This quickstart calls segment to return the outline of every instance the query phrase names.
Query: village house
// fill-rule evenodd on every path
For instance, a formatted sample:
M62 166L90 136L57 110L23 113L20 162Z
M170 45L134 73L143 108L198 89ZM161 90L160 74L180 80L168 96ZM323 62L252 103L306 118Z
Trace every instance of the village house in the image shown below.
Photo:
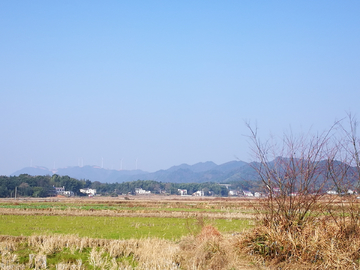
M61 187L54 187L56 192L56 195L63 196L71 197L74 196L74 192L70 191L66 191L65 188L65 186Z
M191 195L194 196L204 196L204 191L200 190L195 192Z
M143 188L135 188L135 193L139 195L144 195L151 194L151 191L147 191L142 189Z
M95 196L96 194L96 189L86 188L82 189L80 189L80 192L84 194L88 194L90 196Z
M256 196L257 198L262 196L263 195L259 192L255 192L254 194L255 198Z
M238 191L234 190L229 190L228 195L231 196L238 196Z
M75 195L73 191L64 191L63 195L69 197L71 197Z
M243 191L244 196L249 197L253 197L254 196L252 192L248 191Z
M64 186L62 187L54 187L57 195L63 195L63 194L65 191L65 187Z
M182 196L188 195L187 194L187 190L185 189L178 189L178 193Z

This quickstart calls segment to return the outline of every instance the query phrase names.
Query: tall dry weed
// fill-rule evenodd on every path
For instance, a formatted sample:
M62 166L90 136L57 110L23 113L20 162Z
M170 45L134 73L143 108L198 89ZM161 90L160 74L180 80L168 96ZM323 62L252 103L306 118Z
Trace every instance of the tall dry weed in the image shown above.
M56 264L55 269L58 270L83 270L85 269L82 263L82 261L83 260L79 259L76 264L70 263L60 263Z
M152 239L148 238L140 240L138 243L137 249L135 249L134 256L138 262L139 267L143 267L143 269L160 269L164 266L164 269L178 269L174 262L175 257L180 248L177 245L170 241L159 239Z
M106 256L105 251L102 249L98 250L95 248L93 248L90 253L89 256L89 262L93 267L95 269L108 269L110 265L109 260Z

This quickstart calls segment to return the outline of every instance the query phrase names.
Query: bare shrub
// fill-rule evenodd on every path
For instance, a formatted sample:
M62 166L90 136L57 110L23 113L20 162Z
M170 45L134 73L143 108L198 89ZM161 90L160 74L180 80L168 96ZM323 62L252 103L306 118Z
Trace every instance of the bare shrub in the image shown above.
M268 141L263 144L258 137L257 130L248 126L251 133L250 139L253 145L252 149L257 161L253 166L267 191L267 198L263 200L259 210L261 224L252 231L245 233L239 243L239 249L257 257L261 261L282 269L358 269L360 258L360 205L354 191L359 190L360 178L360 161L359 156L360 142L356 135L356 120L349 114L349 128L344 127L342 122L337 122L326 132L312 136L304 136L296 137L291 134L283 137L280 144ZM326 190L332 190L338 194L331 196L326 194Z
M340 125L341 136L338 139L337 146L328 158L328 167L329 177L332 181L336 191L340 195L335 198L332 204L329 204L325 213L330 215L342 234L348 239L360 233L360 204L358 199L356 193L360 192L360 155L359 151L360 147L360 140L357 135L357 127L358 123L355 117L349 113L347 118L347 122Z
M319 204L319 200L323 196L328 183L326 163L323 161L327 159L329 148L331 148L330 139L334 126L324 133L313 135L302 135L297 137L292 134L285 134L279 143L275 140L262 143L259 137L256 129L247 124L251 134L249 137L252 144L252 149L256 162L252 163L252 166L256 171L263 184L268 197L262 201L261 211L262 217L261 221L267 226L280 226L285 230L302 227L306 222L310 222L315 218L323 204Z

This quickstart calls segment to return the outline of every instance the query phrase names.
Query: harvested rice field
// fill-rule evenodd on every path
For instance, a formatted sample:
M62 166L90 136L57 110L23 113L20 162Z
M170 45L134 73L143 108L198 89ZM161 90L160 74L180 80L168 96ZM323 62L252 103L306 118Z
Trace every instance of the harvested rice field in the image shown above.
M200 199L191 197L169 196L127 196L114 198L97 197L89 198L56 198L36 199L28 198L0 200L0 250L2 258L0 269L165 269L260 269L236 252L239 234L254 227L256 200L244 199L226 199L218 198Z

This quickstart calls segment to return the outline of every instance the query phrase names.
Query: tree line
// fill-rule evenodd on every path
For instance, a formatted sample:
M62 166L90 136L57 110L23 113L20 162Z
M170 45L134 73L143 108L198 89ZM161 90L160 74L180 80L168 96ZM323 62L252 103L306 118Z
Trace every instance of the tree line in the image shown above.
M139 188L150 191L154 194L178 194L178 189L186 189L188 194L190 195L199 190L203 191L205 196L228 196L228 189L214 182L198 183L165 183L152 180L139 180L130 182L116 183L103 183L96 181L84 180L80 180L66 176L60 176L56 174L43 176L33 176L26 174L22 174L18 176L0 176L0 198L15 197L15 191L17 196L30 197L41 197L56 196L55 187L65 187L65 191L71 191L77 196L84 196L79 189L88 188L96 189L98 194L114 196L125 194L135 194L135 189ZM233 189L241 189L254 191L259 189L261 183L254 181L237 181L230 183Z
M15 197L15 192L17 196L34 197L45 197L57 195L54 187L65 187L65 190L72 191L76 195L81 196L80 189L90 187L92 183L88 180L78 180L74 178L67 176L60 176L55 174L52 176L33 176L26 174L22 174L18 176L0 176L0 197Z

